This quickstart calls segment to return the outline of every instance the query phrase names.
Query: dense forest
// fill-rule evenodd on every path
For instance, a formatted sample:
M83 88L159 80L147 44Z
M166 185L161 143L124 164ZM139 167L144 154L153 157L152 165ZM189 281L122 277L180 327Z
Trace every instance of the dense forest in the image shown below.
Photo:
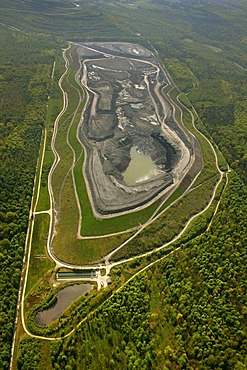
M27 227L36 165L43 125L46 117L46 107L49 91L51 72L56 50L55 43L50 41L48 37L27 35L16 31L10 31L1 26L0 33L1 46L0 67L0 89L1 93L0 106L0 154L1 158L0 183L1 188L0 209L0 244L1 276L0 280L1 292L0 310L1 334L0 339L1 347L0 368L8 368L10 349L13 332L16 307Z
M210 230L199 237L183 245L179 252L166 258L128 284L111 299L91 318L66 340L49 343L24 336L20 345L17 365L19 369L100 369L122 369L226 369L243 370L247 368L246 243L247 130L246 122L247 110L247 40L246 36L247 6L245 0L217 0L213 2L200 0L154 1L79 1L79 9L69 1L34 1L2 0L0 7L0 39L1 43L0 66L0 184L1 188L0 205L0 257L1 261L0 342L1 346L0 369L8 369L28 220L37 160L50 90L51 74L59 43L64 45L66 40L116 40L138 42L159 54L160 61L167 66L170 76L180 89L187 94L211 136L221 150L232 170L228 186L223 196L220 208Z
M209 231L203 235L183 245L177 254L166 258L128 284L109 301L92 317L67 339L48 344L47 342L26 338L21 342L18 361L18 369L44 369L44 356L41 354L46 353L46 367L52 369L100 369L144 369L203 369L245 370L247 365L247 291L246 263L247 255L246 245L247 228L245 216L247 211L247 193L246 188L236 174L231 173L228 188L224 194L219 211Z

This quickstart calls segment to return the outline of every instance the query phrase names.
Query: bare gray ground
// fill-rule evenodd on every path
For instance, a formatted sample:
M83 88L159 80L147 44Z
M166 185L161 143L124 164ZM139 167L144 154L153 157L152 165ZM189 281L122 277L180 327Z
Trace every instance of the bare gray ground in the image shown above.
M163 96L161 92L162 88L170 83L168 78L159 65L152 53L138 45L123 43L91 43L78 46L77 51L81 66L81 81L87 92L87 102L81 122L79 137L85 149L84 175L95 216L99 217L127 211L144 205L176 187L180 183L191 168L190 174L195 172L193 162L201 156L197 148L195 156L195 139L174 120L174 105ZM152 159L157 169L155 178L141 181L131 186L124 182L123 173L128 167L131 160L130 152L132 147Z

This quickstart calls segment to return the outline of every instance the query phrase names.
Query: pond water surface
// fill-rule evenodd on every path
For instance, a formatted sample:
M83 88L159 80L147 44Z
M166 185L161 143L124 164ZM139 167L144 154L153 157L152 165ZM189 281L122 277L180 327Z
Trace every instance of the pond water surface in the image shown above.
M58 292L58 297L56 302L53 306L48 309L41 311L36 315L35 320L38 324L42 326L46 326L59 317L68 306L78 298L83 295L92 290L92 284L77 284L66 287Z
M130 186L132 186L144 181L149 180L157 176L157 167L154 161L148 156L138 151L137 147L132 147L130 152L131 158L129 165L125 172L123 174L123 179L126 184Z

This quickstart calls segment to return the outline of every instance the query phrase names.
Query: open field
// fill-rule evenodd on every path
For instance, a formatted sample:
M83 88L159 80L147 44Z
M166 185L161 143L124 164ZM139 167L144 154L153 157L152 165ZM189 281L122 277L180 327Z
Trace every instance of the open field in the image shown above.
M35 225L33 233L32 245L30 265L30 272L28 276L27 293L29 292L30 288L33 288L37 283L41 282L48 271L54 268L54 264L47 255L46 250L46 242L47 244L46 236L48 235L49 221L49 214L37 214L35 217Z

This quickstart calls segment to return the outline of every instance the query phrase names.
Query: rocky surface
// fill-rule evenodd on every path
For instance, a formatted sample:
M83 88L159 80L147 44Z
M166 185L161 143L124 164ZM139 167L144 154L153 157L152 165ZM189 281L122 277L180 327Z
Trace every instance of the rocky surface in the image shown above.
M183 130L173 118L174 106L161 95L162 87L169 83L165 74L159 66L152 53L138 45L123 43L107 43L97 44L91 43L78 47L78 55L82 65L81 81L87 92L88 98L81 124L80 138L86 151L86 161L84 165L84 174L94 213L98 217L126 211L142 206L154 199L179 182L192 164L193 156L193 137ZM123 174L129 166L131 159L131 150L134 146L139 152L152 159L156 167L155 177L136 183L132 186L126 184L123 179Z

